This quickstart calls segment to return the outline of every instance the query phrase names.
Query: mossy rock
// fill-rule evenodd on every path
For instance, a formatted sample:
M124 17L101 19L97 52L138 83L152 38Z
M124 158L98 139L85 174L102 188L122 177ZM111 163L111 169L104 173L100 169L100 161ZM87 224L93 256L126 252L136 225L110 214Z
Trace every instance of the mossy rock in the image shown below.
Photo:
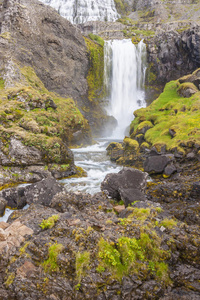
M180 85L177 91L181 97L182 96L188 98L192 97L191 96L199 91L197 87L192 83L190 82L186 82L181 84Z
M88 87L88 100L92 102L97 101L103 97L105 93L104 88L103 90L104 76L104 50L102 38L95 36L96 37L94 40L94 35L92 35L93 40L85 37L86 44L88 49L88 52L90 60L90 66L87 77Z
M139 149L139 143L137 141L127 137L124 137L126 138L122 141L124 142L125 150L129 150L136 151Z
M157 145L166 145L166 150L178 149L182 156L188 152L180 146L185 143L187 149L187 142L192 142L198 144L200 143L200 129L199 125L200 115L199 105L200 93L192 83L192 85L196 92L188 98L182 97L178 92L181 86L191 86L191 83L186 83L180 84L179 80L170 82L165 86L164 90L157 99L153 101L151 105L145 108L141 108L134 112L135 118L131 123L130 130L131 137L135 137L137 134L142 133L142 129L146 130L145 135L145 142L152 146ZM173 137L169 132L173 129L176 133ZM147 131L144 127L148 128Z

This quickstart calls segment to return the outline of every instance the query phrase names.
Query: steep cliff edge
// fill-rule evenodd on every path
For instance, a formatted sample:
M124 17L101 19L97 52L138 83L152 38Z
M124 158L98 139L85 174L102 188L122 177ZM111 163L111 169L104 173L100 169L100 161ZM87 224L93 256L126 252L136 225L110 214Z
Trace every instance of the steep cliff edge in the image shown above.
M76 106L74 102L82 103L83 99L87 100L88 86L86 77L89 68L88 51L83 37L69 22L61 17L51 8L45 6L37 1L32 1L31 6L28 0L10 0L3 2L0 6L0 83L0 130L1 134L0 145L0 184L3 185L11 182L30 181L37 181L51 174L57 178L67 176L76 172L71 151L67 147L71 145L91 142L91 132L87 121Z

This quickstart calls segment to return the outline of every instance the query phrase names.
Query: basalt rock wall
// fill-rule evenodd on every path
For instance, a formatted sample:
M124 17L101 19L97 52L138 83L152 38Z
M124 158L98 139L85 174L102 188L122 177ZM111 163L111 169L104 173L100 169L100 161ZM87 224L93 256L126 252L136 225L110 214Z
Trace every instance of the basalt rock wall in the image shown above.
M177 31L160 32L148 41L147 42L147 51L148 55L149 69L147 73L147 80L150 85L163 85L169 81L176 79L182 76L190 73L196 69L200 67L200 26L196 25L180 33Z

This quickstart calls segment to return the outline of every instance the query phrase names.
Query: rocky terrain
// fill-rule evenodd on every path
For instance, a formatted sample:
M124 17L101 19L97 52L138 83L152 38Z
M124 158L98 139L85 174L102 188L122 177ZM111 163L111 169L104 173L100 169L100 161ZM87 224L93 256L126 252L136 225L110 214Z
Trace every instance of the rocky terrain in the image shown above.
M126 169L118 174L109 175L102 184L103 193L99 193L94 196L78 193L69 193L53 179L49 178L28 187L23 188L24 196L24 203L30 203L28 210L20 210L12 214L8 223L0 223L0 299L122 299L190 299L195 300L199 299L200 293L199 280L200 276L199 267L199 238L199 227L194 220L189 223L176 218L153 197L149 201L148 193L145 194L147 174L133 169ZM120 205L108 198L107 193L119 200L115 195L120 192L123 198L128 200L127 192L131 190L139 193L144 198L125 205ZM12 198L7 194L7 201ZM53 190L48 187L54 186Z
M51 8L37 1L19 0L0 0L0 191L0 217L8 206L15 210L6 222L0 222L0 300L28 300L41 299L46 300L73 299L116 300L127 299L200 300L200 227L199 215L200 185L200 68L199 1L186 0L175 1L133 0L115 0L117 10L122 16L116 23L92 22L74 26ZM125 137L123 143L111 143L106 150L113 161L128 167L116 174L108 174L101 185L101 192L92 196L88 194L68 192L56 179L76 174L82 175L84 171L75 166L73 155L69 147L92 143L92 137L107 127L107 122L116 123L107 117L101 106L101 100L105 95L103 84L103 39L91 33L97 33L104 38L117 38L130 37L135 44L144 37L147 47L149 66L147 72L147 89L159 92L169 80L162 94L149 106L134 112L135 118L131 125L130 137ZM32 183L28 185L14 186L20 182Z

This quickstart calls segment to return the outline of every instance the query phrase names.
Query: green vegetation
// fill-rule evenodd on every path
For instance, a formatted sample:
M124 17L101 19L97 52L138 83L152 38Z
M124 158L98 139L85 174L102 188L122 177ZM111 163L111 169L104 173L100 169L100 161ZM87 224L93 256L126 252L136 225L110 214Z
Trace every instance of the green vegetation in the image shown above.
M48 259L42 263L42 265L44 269L45 272L50 273L59 271L59 267L57 263L57 256L60 254L64 247L62 244L59 244L55 243L50 246L48 250Z
M126 150L130 150L137 151L139 147L139 145L137 141L127 137L123 140L125 147Z
M5 283L5 286L8 288L13 282L15 278L15 272L14 274L13 272L9 274Z
M167 264L162 261L168 256L167 252L160 248L160 239L155 234L153 239L146 233L141 233L139 239L126 237L125 236L118 239L117 243L109 242L101 238L98 245L99 247L98 257L99 261L99 265L97 269L100 273L107 269L110 271L113 277L118 280L121 280L123 276L134 273L138 274L142 270L147 270L158 280L165 284L169 284L170 280L168 274L168 268Z
M100 45L103 47L104 45L104 40L99 36L91 33L87 36L92 40L95 41Z
M0 130L1 140L4 146L3 151L5 155L8 155L10 139L13 136L20 140L24 145L36 147L42 154L42 160L47 163L53 163L70 166L72 161L67 149L66 144L73 145L73 133L80 129L85 134L89 135L89 126L87 121L76 107L74 101L71 99L66 99L48 91L44 86L31 67L25 67L20 69L25 79L24 85L19 84L14 87L5 89L3 79L0 80Z
M81 279L85 274L85 272L88 268L89 270L90 257L90 253L86 251L82 253L80 252L79 251L76 255L76 261L75 265L76 271L76 278L77 276L78 285L80 284L81 280Z
M52 216L45 220L45 219L41 222L40 227L43 229L49 229L53 227L54 227L55 223L58 221L59 217L59 215L52 215Z
M102 43L102 39L98 37L99 38L94 39L97 40L98 39L98 43L94 42L94 41L88 38L85 38L85 39L87 46L90 59L90 68L88 72L87 78L88 86L88 99L92 102L97 101L103 97L104 93L103 85L104 67L104 49Z
M162 226L168 229L171 229L175 227L176 225L177 227L177 221L173 219L169 219L165 218L160 224L160 226Z
M145 142L151 145L155 145L158 149L162 146L166 146L167 150L173 150L175 147L180 152L184 154L186 150L182 147L189 147L195 144L200 144L200 131L199 127L200 113L200 91L195 90L195 94L188 98L181 96L179 92L189 86L185 83L181 83L178 81L172 81L166 84L164 91L150 106L138 110L134 112L135 118L131 125L131 137L134 137L144 126L144 124L150 124L151 128L146 131L145 136ZM169 132L174 132L173 137ZM191 83L189 87L191 89Z

